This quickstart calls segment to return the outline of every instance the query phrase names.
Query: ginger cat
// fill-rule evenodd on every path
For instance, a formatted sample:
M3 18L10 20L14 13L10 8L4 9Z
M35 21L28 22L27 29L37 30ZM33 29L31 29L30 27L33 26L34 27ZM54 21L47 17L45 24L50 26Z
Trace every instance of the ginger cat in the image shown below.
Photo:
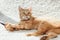
M60 24L59 26L53 25L54 24L46 20L45 21L43 20L38 20L34 17L33 17L31 12L31 8L27 9L22 9L24 8L19 7L19 13L21 21L20 20L19 24L15 25L9 24L10 23L5 24L5 28L8 30L12 31L17 30L29 30L36 29L38 31L36 32L31 34L27 34L27 36L37 36L45 34L47 36L43 36L40 40L50 40L48 39L53 38L57 37L58 34L60 34L60 30L59 32L60 28Z

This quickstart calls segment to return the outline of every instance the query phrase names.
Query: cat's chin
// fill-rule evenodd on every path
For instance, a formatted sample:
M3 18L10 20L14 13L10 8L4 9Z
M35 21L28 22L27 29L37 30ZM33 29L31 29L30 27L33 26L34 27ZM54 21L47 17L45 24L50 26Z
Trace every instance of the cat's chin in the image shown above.
M21 20L24 21L29 21L31 19L26 19L28 20Z

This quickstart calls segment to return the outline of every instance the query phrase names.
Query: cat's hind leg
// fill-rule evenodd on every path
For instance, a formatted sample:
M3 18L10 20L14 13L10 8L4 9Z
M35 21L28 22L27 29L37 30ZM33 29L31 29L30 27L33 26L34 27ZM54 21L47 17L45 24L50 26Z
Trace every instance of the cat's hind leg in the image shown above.
M47 32L45 37L44 35L40 40L48 40L52 38L56 38L58 34L54 32Z
M45 34L46 30L47 29L38 28L37 32L35 32L31 34L27 34L27 36L39 36Z

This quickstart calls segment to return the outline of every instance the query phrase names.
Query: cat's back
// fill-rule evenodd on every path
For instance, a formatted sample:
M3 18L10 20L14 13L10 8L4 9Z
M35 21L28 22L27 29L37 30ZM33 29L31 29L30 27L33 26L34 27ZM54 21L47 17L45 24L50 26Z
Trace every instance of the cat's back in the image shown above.
M58 19L51 19L41 18L37 18L35 19L41 22L47 22L52 25L58 27L60 27L60 20Z

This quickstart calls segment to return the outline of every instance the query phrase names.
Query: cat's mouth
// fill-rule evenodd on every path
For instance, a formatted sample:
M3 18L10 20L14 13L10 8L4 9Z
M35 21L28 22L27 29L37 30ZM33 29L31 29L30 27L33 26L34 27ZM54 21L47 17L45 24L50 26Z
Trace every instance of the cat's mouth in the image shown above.
M29 19L25 20L27 19L22 20L25 21L31 20Z
M23 22L24 21L26 21L30 20L30 17L29 16L26 16L22 17Z

